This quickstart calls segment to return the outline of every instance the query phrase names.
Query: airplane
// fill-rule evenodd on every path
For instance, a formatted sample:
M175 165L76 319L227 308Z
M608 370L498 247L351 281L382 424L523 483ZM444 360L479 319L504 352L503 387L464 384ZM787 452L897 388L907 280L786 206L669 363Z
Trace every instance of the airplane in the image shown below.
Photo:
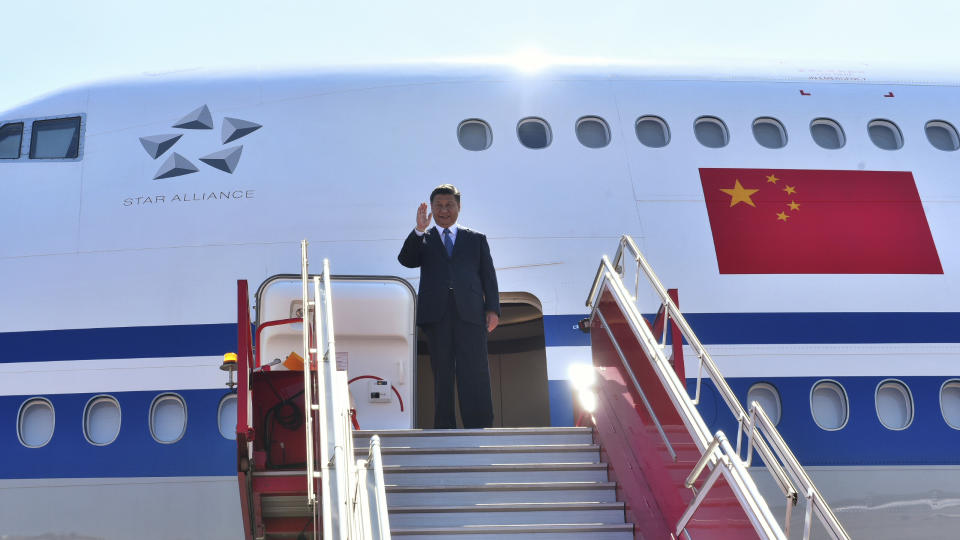
M247 280L254 288L300 270L300 239L309 238L312 253L330 259L335 276L377 276L416 287L418 275L395 260L403 239L413 229L416 208L437 184L452 182L463 192L461 223L488 234L505 310L504 325L490 336L491 369L498 372L496 426L572 426L578 421L570 368L591 362L591 338L579 328L598 262L627 234L633 237L666 286L679 290L679 305L742 402L759 400L854 538L949 537L960 506L960 373L956 366L960 301L954 270L960 262L954 174L959 146L955 82L910 83L882 77L812 72L740 76L640 67L557 66L531 75L503 66L427 65L251 72L193 72L106 81L60 90L0 113L0 225L7 233L0 247L3 311L0 321L0 419L0 536L12 538L236 538L245 536L237 485L236 398L218 367L237 344L236 280ZM402 396L411 406L402 419L406 427L430 428L429 370L422 352L411 367ZM848 203L858 219L825 218L791 245L766 229L799 223L806 209ZM716 391L707 385L699 409L708 425L729 428L716 414ZM687 347L683 365L690 388L700 365ZM767 211L762 218L729 218L724 211ZM830 192L831 184L861 186L861 191ZM772 501L776 486L758 483Z

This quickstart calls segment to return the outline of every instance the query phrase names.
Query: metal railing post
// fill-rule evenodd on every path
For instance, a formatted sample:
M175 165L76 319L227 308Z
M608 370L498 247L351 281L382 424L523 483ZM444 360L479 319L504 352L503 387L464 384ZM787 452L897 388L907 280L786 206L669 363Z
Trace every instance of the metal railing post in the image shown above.
M315 538L320 538L317 523L322 521L322 538L334 540L390 539L379 438L375 436L371 439L370 457L366 460L355 460L350 409L349 391L346 372L337 369L329 261L324 260L322 276L313 276L313 300L310 299L307 243L305 239L301 244L301 273L303 310L304 390L307 499L313 509ZM320 480L320 502L317 501L316 480Z
M308 269L309 265L307 252L308 244L307 240L302 240L301 245L301 269L302 303L304 315L302 338L304 365L303 374L305 418L305 443L307 487L307 499L309 505L315 506L317 502L315 490L315 481L314 472L315 468L313 444L314 439L312 407L313 403L310 363L312 358L307 320L307 314L309 310Z

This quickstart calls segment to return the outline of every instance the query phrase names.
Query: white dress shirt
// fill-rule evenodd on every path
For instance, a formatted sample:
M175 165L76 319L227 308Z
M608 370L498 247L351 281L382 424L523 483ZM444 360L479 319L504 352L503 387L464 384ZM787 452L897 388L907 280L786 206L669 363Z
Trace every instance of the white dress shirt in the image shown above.
M459 226L455 223L449 227L450 233L451 242L455 245ZM435 225L440 235L441 243L443 243L444 239L443 228ZM414 231L417 236L422 236L426 233L420 231L415 228Z

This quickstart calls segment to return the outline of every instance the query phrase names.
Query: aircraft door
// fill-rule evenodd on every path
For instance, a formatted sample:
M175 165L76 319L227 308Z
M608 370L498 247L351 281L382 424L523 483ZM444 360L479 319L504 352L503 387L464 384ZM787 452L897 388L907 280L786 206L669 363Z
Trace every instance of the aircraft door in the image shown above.
M501 323L488 338L488 357L494 413L493 427L534 427L550 425L550 409L543 318L540 302L531 293L501 293ZM420 331L418 341L417 426L426 429L433 428L433 380L426 337ZM458 404L458 426L460 421Z

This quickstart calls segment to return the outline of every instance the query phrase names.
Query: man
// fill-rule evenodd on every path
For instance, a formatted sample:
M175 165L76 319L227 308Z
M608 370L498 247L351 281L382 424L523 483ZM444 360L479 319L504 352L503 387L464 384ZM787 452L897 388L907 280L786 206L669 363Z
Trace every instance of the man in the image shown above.
M418 208L415 229L408 235L398 256L399 262L409 268L420 267L417 322L427 334L435 389L435 428L455 428L454 380L458 394L464 428L482 428L492 426L493 414L487 353L487 335L498 325L500 312L497 281L486 236L457 224L460 207L460 193L454 185L444 184L434 189L430 196L431 213L427 214L427 203L422 203ZM437 226L428 229L432 215Z

